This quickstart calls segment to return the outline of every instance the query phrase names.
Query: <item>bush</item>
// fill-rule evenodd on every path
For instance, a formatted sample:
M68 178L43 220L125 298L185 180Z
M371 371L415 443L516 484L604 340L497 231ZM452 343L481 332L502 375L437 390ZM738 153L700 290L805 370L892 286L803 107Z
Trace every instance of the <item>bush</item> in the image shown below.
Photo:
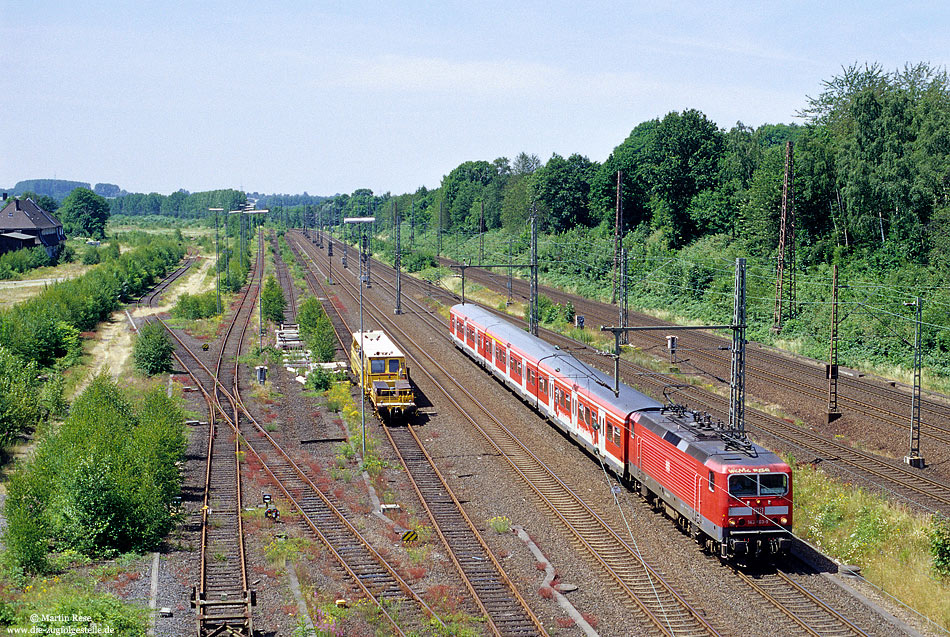
M45 557L49 549L74 550L91 557L110 556L121 552L149 550L157 546L172 527L171 504L181 487L177 463L182 459L185 447L184 416L178 405L159 388L149 391L137 407L109 377L98 376L76 400L65 423L40 440L33 458L23 463L11 477L5 507L8 524L4 537L12 558L25 570L37 572L49 567Z
M24 361L34 361L41 367L52 367L57 360L71 353L73 334L92 329L118 307L120 301L134 298L153 285L158 278L164 275L169 267L180 260L185 252L180 245L166 240L154 240L148 245L125 253L116 261L101 265L80 277L52 285L36 296L0 313L0 343Z
M193 295L184 292L178 299L171 311L172 316L183 319L194 320L207 318L217 315L217 299L216 292L213 290L201 294Z
M932 522L933 524L930 536L930 544L934 570L939 576L946 577L950 576L950 519L938 514L934 514Z
M8 444L31 427L35 426L42 416L40 400L40 383L37 378L38 372L35 363L25 363L0 345L0 444Z
M313 356L321 362L331 362L335 356L337 339L332 323L324 310L320 301L310 296L301 304L298 313L298 321L301 338L305 341Z
M163 326L156 321L143 325L134 341L133 356L135 368L148 375L154 375L172 370L172 354L174 347L170 341Z
M284 313L287 303L283 291L281 287L273 276L269 276L265 282L262 289L260 301L262 305L261 310L264 318L278 324L284 322Z
M341 379L341 375L345 377L345 374L336 373L332 373L320 367L318 367L307 374L305 388L316 391L326 391L332 387L333 383Z
M90 245L83 249L80 259L83 265L94 265L100 263L100 255L97 247Z
M426 252L419 251L417 252L412 252L402 257L402 261L406 271L412 273L418 272L424 269L432 267L437 267L438 264L433 254Z

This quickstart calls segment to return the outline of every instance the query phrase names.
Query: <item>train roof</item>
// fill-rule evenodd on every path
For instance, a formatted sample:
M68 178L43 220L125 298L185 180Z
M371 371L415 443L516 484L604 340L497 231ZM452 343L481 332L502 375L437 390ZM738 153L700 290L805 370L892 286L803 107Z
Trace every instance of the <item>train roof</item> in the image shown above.
M477 305L461 304L451 308L458 315L472 320L488 330L497 339L512 344L542 367L570 377L578 388L582 388L600 404L611 406L612 410L624 417L632 412L640 412L638 423L711 468L726 468L731 465L739 467L758 467L783 462L776 454L741 437L728 435L718 423L713 423L703 414L678 407L665 405L627 385L621 383L618 397L613 392L614 378L576 359L572 354L531 335L522 328Z
M396 346L387 334L382 331L363 331L363 347L365 351L365 355L369 357L403 357L402 353ZM359 345L360 336L360 332L355 332L352 334L355 344Z
M470 318L491 332L491 335L501 341L515 345L517 349L533 359L539 366L566 376L572 380L574 385L585 390L593 398L604 404L612 405L622 417L633 411L661 410L663 404L625 384L621 384L619 396L615 396L613 378L577 359L570 353L533 336L523 329L479 306L470 304L452 306L452 310L462 316Z

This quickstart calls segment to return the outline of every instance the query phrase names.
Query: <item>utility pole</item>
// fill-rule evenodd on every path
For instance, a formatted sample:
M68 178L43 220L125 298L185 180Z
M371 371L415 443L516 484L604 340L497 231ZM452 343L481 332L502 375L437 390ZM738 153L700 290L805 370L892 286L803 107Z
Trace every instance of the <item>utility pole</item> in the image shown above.
M371 221L369 234L361 233L363 244L361 260L364 264L366 284L366 288L369 289L372 287L371 280L371 268L372 252L371 248L372 234L374 229Z
M346 251L349 246L349 238L346 231L347 227L345 220L343 223L343 269L345 270L349 269L346 264Z
M831 332L829 354L829 362L827 368L827 374L829 389L827 419L828 425L841 416L838 407L838 350L837 346L838 334L838 273L837 264L833 264L832 278L832 300L831 323Z
M621 247L620 274L619 311L619 326L624 329L627 325L627 252L626 248ZM629 337L627 331L623 331L621 335L621 341L624 345L629 344Z
M745 304L746 290L745 286L746 274L746 261L743 257L736 260L732 352L730 393L729 430L740 437L745 437L744 427L745 423L744 415L745 405L745 353L746 309Z
M394 265L396 274L395 283L395 304L394 313L398 315L401 314L401 271L400 218L396 201L394 198L393 203L394 233L395 249Z
M322 248L323 246L322 232L323 226L323 208L322 206L318 208L318 210L317 234L317 238L316 239L318 247Z
M479 229L479 263L484 263L484 234L485 230L484 213L484 203L482 200L481 207Z
M440 197L439 210L439 218L437 240L437 257L441 256L442 246L443 217L443 203Z
M538 336L539 328L538 285L538 265L537 242L537 217L536 204L532 203L531 215L530 219L531 223L531 267L529 327L530 333L535 336Z
M772 331L777 332L781 331L783 316L784 286L784 272L787 265L788 271L788 292L789 296L788 313L790 319L795 313L796 298L795 281L795 220L793 186L794 173L793 154L793 143L789 140L786 144L786 153L780 224L776 279L776 292Z
M213 211L215 214L215 257L216 285L216 310L219 315L222 311L220 296L220 263L218 229L218 213L223 211L223 208L209 208L209 211Z
M328 284L333 286L332 271L333 244L332 236L328 238Z
M619 249L621 230L622 213L621 206L621 171L618 170L617 174L616 193L615 216L615 229L613 263L613 294L612 303L617 303L618 282L617 278L618 260Z
M507 270L507 297L506 306L510 306L512 302L512 268L510 264L512 263L512 247L513 239L509 237L508 242L508 260L509 266Z
M922 308L921 299L918 295L913 302L904 303L905 306L915 306L914 370L911 418L911 426L909 452L908 456L904 458L905 463L916 468L922 468L926 466L924 460L920 455L920 422L921 400L921 368L922 362L921 339L921 320Z

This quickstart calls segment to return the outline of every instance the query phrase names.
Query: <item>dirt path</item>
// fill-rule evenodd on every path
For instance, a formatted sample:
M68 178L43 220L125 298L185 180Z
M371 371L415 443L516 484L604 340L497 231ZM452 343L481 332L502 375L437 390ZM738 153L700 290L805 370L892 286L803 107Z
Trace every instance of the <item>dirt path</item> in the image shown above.
M96 332L97 338L89 352L90 362L84 378L77 386L74 396L80 394L97 374L108 373L116 379L132 373L133 330L124 309L112 314L108 320L100 324ZM206 275L212 263L211 259L203 259L200 265L185 275L181 281L173 284L171 291L162 297L162 305L150 308L142 307L130 308L129 313L134 319L136 326L140 326L144 317L168 311L183 293L195 294L205 291L208 287Z

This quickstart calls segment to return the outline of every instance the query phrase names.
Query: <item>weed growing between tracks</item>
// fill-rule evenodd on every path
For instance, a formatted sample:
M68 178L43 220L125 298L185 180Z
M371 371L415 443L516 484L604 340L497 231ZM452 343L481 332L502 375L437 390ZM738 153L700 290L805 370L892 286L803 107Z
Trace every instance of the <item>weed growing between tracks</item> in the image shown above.
M932 542L937 522L924 515L913 513L863 489L844 484L830 478L822 471L808 464L796 465L794 458L786 458L794 469L795 532L828 554L844 563L860 565L865 578L945 628L950 630L950 578L940 576L936 570Z

